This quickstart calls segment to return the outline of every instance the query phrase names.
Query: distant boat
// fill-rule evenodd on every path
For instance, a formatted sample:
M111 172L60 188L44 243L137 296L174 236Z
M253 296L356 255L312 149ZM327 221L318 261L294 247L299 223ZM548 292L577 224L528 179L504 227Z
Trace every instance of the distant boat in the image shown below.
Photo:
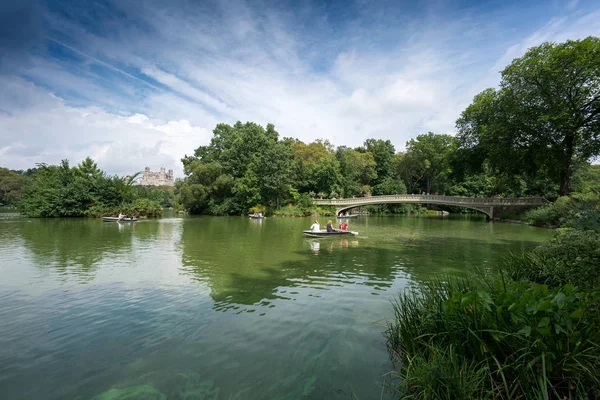
M354 218L359 216L357 215L338 215L337 218L339 219Z
M350 236L354 236L358 235L358 232L352 231L347 231L337 230L332 232L328 232L324 230L320 231L304 230L303 233L306 237L311 237L320 238L329 237Z
M249 218L252 219L261 219L265 218L264 216L260 216L251 214L248 214Z
M102 217L102 220L105 222L133 222L138 221L138 219L128 218L123 218L119 219L118 217Z

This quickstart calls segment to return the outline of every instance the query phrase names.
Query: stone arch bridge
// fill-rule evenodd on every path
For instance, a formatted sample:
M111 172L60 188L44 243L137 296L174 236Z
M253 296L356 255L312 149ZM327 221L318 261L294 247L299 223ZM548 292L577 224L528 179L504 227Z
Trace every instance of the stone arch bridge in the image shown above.
M372 196L356 198L332 199L314 199L315 205L327 205L336 207L336 216L347 210L358 207L368 205L394 204L405 203L430 204L456 206L473 209L484 213L489 219L493 219L495 211L519 210L543 205L549 203L546 199L540 197L522 198L485 198L463 197L436 195L385 195L381 196Z

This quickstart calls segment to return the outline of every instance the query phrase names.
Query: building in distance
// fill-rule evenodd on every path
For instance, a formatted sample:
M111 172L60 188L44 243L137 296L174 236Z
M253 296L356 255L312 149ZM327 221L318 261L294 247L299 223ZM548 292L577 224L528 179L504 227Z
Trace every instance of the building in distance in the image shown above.
M152 172L149 167L146 167L139 185L146 186L174 186L174 176L172 168L167 172L165 172L165 168L163 167L160 168L160 172Z

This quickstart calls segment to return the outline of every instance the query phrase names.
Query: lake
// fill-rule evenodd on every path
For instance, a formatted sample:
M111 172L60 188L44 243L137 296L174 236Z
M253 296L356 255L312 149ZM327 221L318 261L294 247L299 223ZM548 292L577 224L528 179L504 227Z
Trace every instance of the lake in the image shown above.
M475 267L489 269L509 252L529 250L552 235L551 231L527 226L486 222L483 216L416 217L406 216L391 217L363 216L350 220L350 229L361 232L357 237L330 239L306 239L300 232L311 225L311 218L268 218L256 221L241 217L181 217L167 214L165 218L128 224L106 223L90 219L26 219L6 211L0 214L0 399L303 399L389 399L384 383L391 366L383 335L386 319L392 316L390 301L403 288L415 287L441 274L472 274ZM323 226L328 218L319 218Z

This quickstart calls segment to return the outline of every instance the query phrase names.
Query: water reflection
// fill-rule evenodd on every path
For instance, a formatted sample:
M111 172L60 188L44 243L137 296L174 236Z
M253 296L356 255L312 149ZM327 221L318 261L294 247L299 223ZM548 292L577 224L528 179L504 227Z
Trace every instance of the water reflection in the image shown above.
M97 220L83 219L63 219L59 220L41 219L23 219L22 223L18 224L18 234L33 258L34 264L40 268L53 270L63 275L74 274L85 280L93 278L95 269L100 267L104 260L111 262L119 260L134 260L133 247L134 241L141 243L155 240L156 236L160 235L159 225L150 221L145 221L133 224L115 223L105 223Z
M187 220L183 225L181 240L183 274L207 285L217 310L229 309L264 312L276 305L278 300L296 300L300 290L307 296L321 297L323 292L336 288L365 287L373 295L392 289L395 280L408 281L418 284L442 273L466 274L475 267L492 267L489 260L498 260L490 254L506 254L510 251L519 251L533 247L538 240L527 241L524 237L512 237L511 226L504 226L506 237L497 237L485 223L466 221L455 224L452 230L447 230L447 220L407 219L395 221L376 219L355 222L362 235L351 239L309 239L302 237L301 232L305 224L304 220L292 221L273 219L268 221L269 229L262 229L261 220L200 218Z
M387 259L388 251L365 247L359 253L359 240L339 239L306 240L301 234L301 226L279 223L273 220L269 221L269 230L257 235L245 228L246 221L229 219L225 225L213 219L189 220L184 224L181 241L182 255L182 270L194 279L207 284L217 310L242 309L249 311L276 306L273 300L294 300L298 289L309 289L308 295L320 296L319 291L356 284L367 286L390 287L395 274L394 263ZM235 241L231 241L232 229L236 230ZM254 220L250 220L250 226L257 226Z

